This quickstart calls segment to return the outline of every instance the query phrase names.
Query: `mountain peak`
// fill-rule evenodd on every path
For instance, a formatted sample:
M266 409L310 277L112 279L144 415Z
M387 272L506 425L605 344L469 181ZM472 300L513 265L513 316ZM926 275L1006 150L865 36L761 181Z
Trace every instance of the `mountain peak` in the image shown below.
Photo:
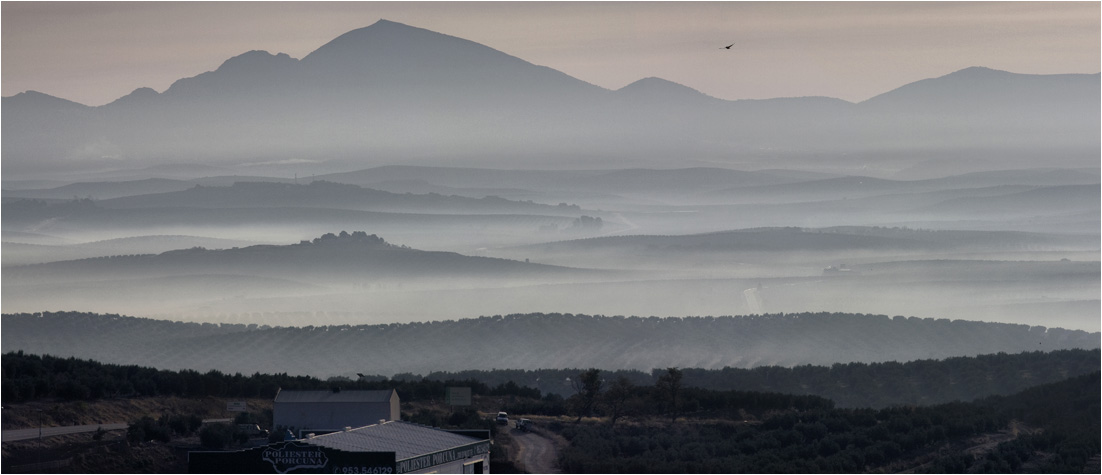
M340 86L356 89L367 81L377 88L386 83L408 91L412 88L493 91L492 95L508 90L517 95L515 88L518 84L546 94L549 88L578 87L596 88L555 70L538 66L485 45L461 38L387 20L381 20L369 26L350 31L332 40L304 57L300 62L308 72Z
M217 71L254 70L260 68L267 68L279 65L298 62L285 53L272 54L266 51L260 50L253 50L233 57L223 62Z
M127 95L119 98L107 105L114 105L130 103L136 103L158 97L159 93L153 89L148 87L141 87L136 89Z
M5 104L18 105L47 105L54 108L71 107L87 108L88 106L47 94L32 90L28 90L15 95L3 98Z
M1015 73L983 67L968 67L943 76L916 81L862 102L864 107L886 108L924 114L953 114L970 119L978 114L993 114L1001 119L1035 117L1043 112L1070 121L1092 119L1097 122L1098 75L1075 74L1044 75ZM1095 103L1093 110L1084 108L1087 103ZM1055 122L1050 119L1045 127L1054 127ZM1083 114L1075 119L1070 118L1077 114Z
M379 19L377 22L367 27L368 28L398 27L411 28L416 28L402 23L392 21L385 19Z
M468 41L427 30L387 20L381 19L372 25L352 30L337 37L304 57L303 61L308 63L315 62L345 61L351 58L369 56L375 53L386 55L400 55L431 48L428 44L439 43L446 38L464 42Z
M624 90L644 88L670 87L675 88L682 88L698 92L693 89L675 82L656 77L648 77L636 81L620 89L620 90Z
M690 87L664 79L656 77L648 77L634 82L616 91L618 93L653 98L657 97L672 98L680 100L690 100L715 99Z
M193 77L177 80L163 93L167 97L179 97L197 93L202 90L212 90L222 86L233 90L232 94L238 94L243 91L253 90L286 78L286 73L294 70L299 61L284 53L274 54L260 50L253 50L225 60L215 71L209 71Z
M1020 75L1014 73L985 67L973 66L953 72L949 74L935 79L950 79L972 81L980 81L1004 78Z
M991 73L1004 74L1008 72L999 70L981 66L971 66L949 74L951 75L958 74L980 75L978 74L993 74Z

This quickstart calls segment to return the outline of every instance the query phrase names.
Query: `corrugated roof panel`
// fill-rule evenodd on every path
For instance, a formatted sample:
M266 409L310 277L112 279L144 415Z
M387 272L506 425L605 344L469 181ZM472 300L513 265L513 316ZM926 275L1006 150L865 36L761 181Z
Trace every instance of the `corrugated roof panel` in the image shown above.
M344 390L335 392L328 390L280 390L275 397L275 403L305 403L328 402L338 403L355 402L371 403L390 402L392 395L397 396L393 390Z
M458 447L480 441L480 439L452 433L439 429L402 421L389 421L384 423L367 426L345 431L326 434L301 441L309 444L327 447L346 451L395 452L396 461Z

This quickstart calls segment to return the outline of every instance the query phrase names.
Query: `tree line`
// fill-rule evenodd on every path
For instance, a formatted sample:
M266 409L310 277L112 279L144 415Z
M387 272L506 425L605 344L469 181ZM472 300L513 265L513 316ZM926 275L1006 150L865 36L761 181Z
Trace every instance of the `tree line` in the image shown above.
M567 414L565 399L578 393L578 376L587 372L579 369L514 370L476 370L383 376L317 378L279 373L243 375L238 373L160 370L138 365L115 365L80 359L30 355L20 351L3 354L3 402L10 403L45 398L80 400L114 397L174 395L184 397L220 396L233 397L273 397L280 387L287 389L324 389L339 385L349 389L396 389L403 400L440 398L446 386L469 386L476 395L521 396L525 401L544 400L537 406L527 402L523 412L557 415ZM705 369L681 367L679 382L686 389L817 396L834 401L838 407L888 407L894 405L929 405L955 401L967 401L991 395L1007 395L1031 387L1099 370L1099 349L986 355L898 363L855 363L815 366ZM635 370L599 371L605 390L628 385L636 388L658 386L669 369L656 369L649 373Z
M510 381L493 386L474 379L435 380L422 378L395 379L366 375L355 380L348 378L319 379L314 377L256 373L252 375L228 374L213 370L203 373L193 370L171 371L131 365L105 364L89 360L26 354L20 351L2 354L3 402L7 404L50 398L65 400L91 400L114 397L149 397L172 396L195 398L208 397L273 398L280 389L340 389L361 390L395 389L402 401L441 401L447 387L470 387L472 395L501 398L512 401L503 407L517 413L561 415L569 413L584 417L607 414L610 406L618 415L672 414L675 419L679 411L721 410L733 407L756 407L765 410L772 409L833 407L833 402L820 397L736 391L718 391L681 387L681 370L673 368L652 387L636 386L621 376L603 390L604 381L600 370L589 369L576 376L579 393L566 398L556 394L544 394L538 389L522 386Z
M684 386L682 369L670 367L660 371L653 384L637 385L625 376L606 373L594 368L581 371L570 380L574 393L566 397L550 392L539 399L511 399L501 405L502 409L511 413L556 416L570 415L578 423L587 418L604 418L614 425L621 419L669 419L672 423L683 417L762 418L776 411L803 411L834 408L834 402L820 396L737 390L715 390Z
M846 473L912 470L929 473L1005 473L1012 472L1079 473L1097 453L1100 441L1099 372L1041 386L1010 396L995 396L969 403L958 402L922 407L899 406L882 409L846 409L823 407L778 412L762 421L746 423L729 417L701 419L692 424L612 424L608 420L595 423L558 424L553 427L570 442L560 454L559 467L566 473ZM1001 432L1009 439L986 451L965 451L977 444L972 438Z
M793 367L769 366L713 369L683 368L683 384L687 387L715 390L737 390L821 396L832 400L840 407L865 407L880 408L896 405L928 405L957 401L967 401L991 395L1007 395L1038 385L1099 371L1100 350L1033 351L1014 354L1000 353L967 357L953 357L940 360L920 360L905 362L859 363L838 363L828 366L801 365ZM428 373L425 378L434 380L473 379L493 386L508 381L564 395L576 393L569 381L579 373L578 369L504 370L499 369ZM606 378L623 378L637 386L654 385L667 370L655 369L648 373L634 370L605 371ZM394 377L418 378L422 376L408 374Z
M239 373L229 374L214 370L203 372L192 370L162 370L136 365L117 365L70 357L66 358L47 355L33 355L18 351L2 354L3 403L8 404L51 398L73 401L118 397L145 397L174 396L192 398L211 397L273 398L281 388L291 390L340 388L369 390L395 389L403 401L441 399L447 386L471 387L473 395L540 397L540 391L510 383L491 387L477 380L391 379L379 376L355 379L333 378L326 380L308 376L295 376L284 373L243 375Z
M3 316L3 349L86 358L108 363L149 365L160 368L216 369L223 372L308 374L319 377L352 376L359 372L388 375L501 367L504 360L512 369L567 368L649 371L670 366L709 369L807 365L830 366L836 363L931 360L987 354L1100 347L1098 333L1009 324L834 313L777 314L749 316L662 318L557 314L527 314L399 324L272 327L236 324L201 324L75 312L46 312L38 314L7 314ZM473 345L455 345L456 341L482 341L488 333L498 336L492 352ZM299 348L298 358L285 358L285 348ZM564 388L540 387L546 391L568 394ZM309 318L296 322L303 326L317 320ZM535 381L515 381L536 388ZM1044 380L1027 380L1027 384L1040 384ZM1046 377L1040 372L1031 372L1034 377Z

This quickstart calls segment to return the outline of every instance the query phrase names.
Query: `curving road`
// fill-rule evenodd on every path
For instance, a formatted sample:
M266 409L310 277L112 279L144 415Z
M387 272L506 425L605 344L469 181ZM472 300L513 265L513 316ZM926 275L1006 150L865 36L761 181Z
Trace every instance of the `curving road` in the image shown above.
M521 431L514 428L509 431L517 450L514 461L523 466L528 473L540 474L559 473L556 463L558 455L554 442L537 432L532 431L528 432Z

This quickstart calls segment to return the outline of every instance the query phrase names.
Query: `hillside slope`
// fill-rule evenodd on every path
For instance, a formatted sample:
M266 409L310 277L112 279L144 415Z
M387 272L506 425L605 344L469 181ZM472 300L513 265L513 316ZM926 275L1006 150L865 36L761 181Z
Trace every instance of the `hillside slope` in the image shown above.
M647 370L672 366L702 368L814 365L854 362L904 361L1007 352L1099 347L1098 333L1005 324L846 314L797 314L745 317L637 318L550 314L511 315L449 321L386 325L281 327L183 323L127 317L74 313L3 315L3 350L88 358L107 363L151 365L158 368L301 374L326 377L335 375L417 373L479 369L597 368Z

